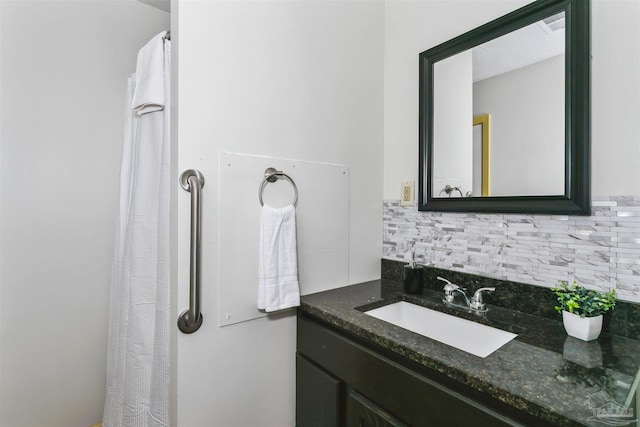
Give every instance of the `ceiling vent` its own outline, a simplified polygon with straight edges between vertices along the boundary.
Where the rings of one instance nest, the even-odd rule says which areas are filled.
[[[538,22],[539,26],[546,32],[544,33],[550,34],[556,31],[565,29],[565,16],[564,12],[562,12],[557,14],[550,16]]]
[[[170,0],[137,0],[143,3],[147,4],[158,9],[165,10],[163,11],[170,12]]]

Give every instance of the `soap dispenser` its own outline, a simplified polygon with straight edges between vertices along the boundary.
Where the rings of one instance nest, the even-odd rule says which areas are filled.
[[[415,250],[412,250],[412,258],[409,264],[404,266],[403,276],[404,288],[404,292],[412,294],[421,294],[423,290],[424,282],[423,270],[424,270],[423,266],[416,264],[415,259]]]

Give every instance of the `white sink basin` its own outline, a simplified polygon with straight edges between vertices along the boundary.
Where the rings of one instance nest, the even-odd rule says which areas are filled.
[[[489,355],[517,336],[515,334],[420,306],[402,301],[371,310],[364,313],[435,340],[483,358]]]

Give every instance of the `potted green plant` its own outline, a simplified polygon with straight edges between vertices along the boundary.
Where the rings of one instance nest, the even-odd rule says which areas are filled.
[[[559,305],[555,306],[555,309],[562,314],[564,327],[568,335],[586,341],[597,339],[600,334],[602,327],[602,315],[607,312],[614,309],[616,301],[616,291],[613,289],[607,292],[599,292],[595,290],[590,290],[578,285],[575,280],[570,285],[567,281],[561,280],[558,286],[550,290],[556,294]]]

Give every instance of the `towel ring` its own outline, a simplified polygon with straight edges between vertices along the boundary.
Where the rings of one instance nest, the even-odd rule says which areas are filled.
[[[261,183],[258,193],[259,199],[261,206],[264,206],[262,195],[265,187],[268,182],[275,182],[279,179],[283,178],[287,180],[292,184],[294,191],[294,197],[293,204],[294,208],[297,204],[298,196],[298,190],[296,185],[292,178],[287,175],[281,171],[276,170],[275,168],[270,167],[265,170],[265,176]]]

